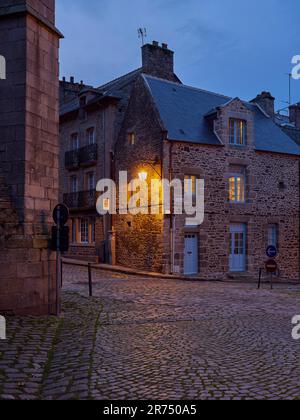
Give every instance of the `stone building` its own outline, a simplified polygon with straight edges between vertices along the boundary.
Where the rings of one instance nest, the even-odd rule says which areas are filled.
[[[62,199],[71,209],[72,219],[70,256],[106,262],[144,270],[175,274],[198,275],[205,279],[220,279],[244,276],[256,276],[266,260],[267,245],[276,245],[279,251],[278,262],[282,278],[295,279],[299,277],[299,210],[300,206],[299,183],[300,141],[296,141],[300,133],[298,118],[298,105],[291,107],[289,120],[275,113],[274,99],[270,93],[263,92],[250,102],[183,85],[174,72],[174,55],[167,45],[155,42],[142,47],[142,68],[100,87],[96,88],[64,79],[61,83],[61,111],[60,140],[62,148],[60,165],[61,171]],[[118,180],[119,171],[127,171],[129,180],[145,173],[148,183],[152,179],[171,179],[190,180],[193,189],[197,178],[205,180],[205,218],[202,226],[185,226],[186,215],[163,214],[147,215],[121,215],[100,217],[95,211],[95,182],[103,177]]]
[[[162,214],[150,215],[118,215],[114,217],[114,229],[116,233],[116,262],[120,265],[151,271],[200,276],[204,279],[219,279],[256,276],[266,260],[266,249],[268,245],[275,245],[280,253],[277,259],[282,278],[292,280],[299,279],[299,214],[300,198],[299,191],[300,147],[295,140],[300,131],[298,120],[298,105],[290,109],[290,127],[282,127],[278,122],[279,116],[275,115],[274,98],[265,91],[250,102],[232,98],[147,75],[140,75],[134,86],[122,128],[116,144],[116,177],[119,171],[129,171],[128,179],[138,178],[141,173],[149,181],[156,178],[190,180],[190,195],[195,193],[195,179],[205,180],[205,222],[199,226],[186,226],[186,215]],[[133,133],[135,140],[133,144],[127,133]]]
[[[68,82],[64,78],[60,83],[60,144],[61,148],[60,159],[60,167],[61,199],[71,210],[71,244],[68,256],[78,258],[82,258],[93,261],[97,260],[110,263],[115,262],[114,243],[114,235],[111,217],[99,217],[95,209],[96,196],[95,189],[96,182],[100,179],[112,177],[115,143],[124,119],[132,89],[138,78],[145,73],[176,82],[180,82],[173,70],[173,54],[165,43],[161,46],[156,42],[142,46],[142,67],[126,75],[97,88],[85,85],[81,82],[76,84],[73,76]]]
[[[55,0],[0,0],[0,55],[6,59],[6,78],[0,81],[0,264],[0,314],[56,314],[59,306],[59,293],[57,288],[55,266],[55,254],[50,252],[48,245],[50,227],[53,223],[52,218],[52,211],[58,200],[58,152],[59,108],[58,57],[59,39],[61,35],[55,27]]]

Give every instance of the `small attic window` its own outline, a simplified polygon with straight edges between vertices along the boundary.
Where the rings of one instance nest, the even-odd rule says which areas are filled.
[[[245,146],[246,145],[247,135],[247,123],[245,120],[235,119],[231,118],[229,121],[229,141],[231,145],[241,146]]]
[[[128,135],[128,141],[129,145],[134,146],[136,143],[136,136],[134,132],[129,132]]]
[[[280,181],[278,187],[279,185],[279,190],[281,190],[281,191],[285,190],[285,185],[284,181]]]

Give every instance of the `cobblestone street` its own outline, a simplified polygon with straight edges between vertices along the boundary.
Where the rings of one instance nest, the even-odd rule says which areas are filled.
[[[291,337],[291,318],[300,312],[300,287],[277,285],[272,292],[267,284],[258,292],[254,284],[228,283],[207,283],[138,278],[106,272],[93,272],[94,288],[94,298],[88,299],[87,270],[83,268],[64,266],[63,316],[59,319],[11,318],[7,320],[8,340],[0,342],[0,399],[233,399],[300,399],[300,341],[293,341]]]

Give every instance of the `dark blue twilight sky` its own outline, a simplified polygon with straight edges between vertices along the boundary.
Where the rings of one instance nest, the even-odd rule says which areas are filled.
[[[288,100],[288,78],[285,74],[292,70],[291,58],[300,54],[300,0],[57,0],[57,27],[64,33],[65,38],[61,43],[61,74],[68,77],[72,75],[88,84],[99,85],[134,69],[141,66],[140,49],[141,43],[137,35],[137,27],[146,27],[148,32],[148,42],[155,40],[168,43],[175,52],[175,71],[184,83],[205,89],[248,100],[253,98],[261,90],[270,90],[277,100],[277,109],[286,106],[283,102]],[[300,101],[300,81],[292,80],[292,102]]]

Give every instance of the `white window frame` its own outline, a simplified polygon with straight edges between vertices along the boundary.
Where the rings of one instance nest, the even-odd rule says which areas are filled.
[[[90,244],[89,243],[89,219],[87,218],[81,218],[80,221],[80,243],[86,245]]]
[[[184,192],[189,196],[195,197],[196,196],[196,192],[197,180],[198,179],[196,175],[185,175],[184,180]]]
[[[278,224],[273,223],[275,224],[269,224],[268,227],[268,233],[267,231],[268,239],[268,246],[276,246],[274,247],[278,248],[278,229],[279,231]]]
[[[230,145],[238,146],[241,147],[246,145],[247,141],[247,121],[242,119],[230,118],[229,121],[229,141]],[[244,125],[241,127],[238,125],[240,124]],[[242,135],[241,132],[241,128],[242,130]]]

